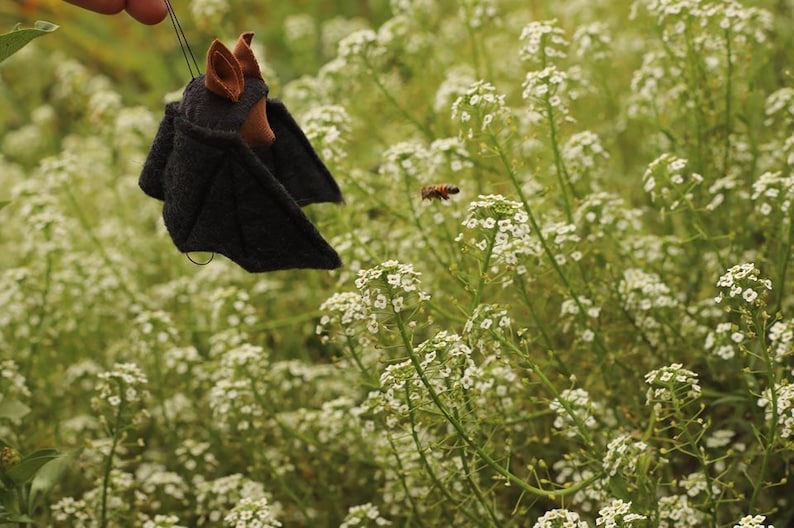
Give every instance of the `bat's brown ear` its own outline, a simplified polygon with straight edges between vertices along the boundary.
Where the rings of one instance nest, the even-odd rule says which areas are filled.
[[[205,82],[205,86],[209,91],[237,103],[244,90],[244,78],[242,69],[236,57],[216,38],[211,45],[208,52]]]
[[[263,80],[261,74],[260,68],[253,52],[250,46],[254,33],[252,32],[246,32],[241,34],[235,46],[233,53],[240,65],[244,76],[257,78]]]

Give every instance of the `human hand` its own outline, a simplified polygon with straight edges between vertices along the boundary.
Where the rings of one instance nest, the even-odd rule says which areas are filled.
[[[103,14],[115,14],[125,10],[134,18],[140,22],[146,24],[156,24],[162,21],[167,14],[167,10],[165,0],[65,0],[68,2],[81,7]]]

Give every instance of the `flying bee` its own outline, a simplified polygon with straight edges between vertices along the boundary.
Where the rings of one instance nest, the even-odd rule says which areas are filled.
[[[424,187],[420,190],[422,199],[426,199],[430,200],[434,199],[445,200],[449,200],[449,195],[460,193],[460,188],[450,184],[439,184]]]

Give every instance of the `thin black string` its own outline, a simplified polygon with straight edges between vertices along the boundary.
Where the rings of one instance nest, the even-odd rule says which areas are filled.
[[[190,74],[192,79],[195,79],[201,72],[200,68],[196,59],[188,42],[182,27],[169,0],[164,0],[175,32],[178,40]]]

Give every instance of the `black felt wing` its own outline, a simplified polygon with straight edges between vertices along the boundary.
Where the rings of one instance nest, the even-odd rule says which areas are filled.
[[[163,170],[161,179],[164,203],[163,216],[168,230],[177,248],[182,252],[203,251],[223,254],[250,272],[262,272],[280,269],[299,268],[333,269],[341,265],[338,255],[322,237],[287,191],[260,159],[242,140],[238,133],[213,130],[196,126],[180,116],[173,116],[170,132],[173,137],[172,147]],[[154,170],[149,175],[145,169],[140,181],[153,182],[150,190],[158,192]]]
[[[256,153],[270,165],[273,173],[299,205],[323,202],[343,202],[340,189],[329,171],[317,155],[306,136],[290,114],[283,103],[274,99],[267,99],[267,112],[268,120],[276,138],[274,144],[268,148],[269,152],[259,148]]]
[[[175,102],[166,105],[165,115],[161,122],[139,179],[139,186],[147,195],[160,200],[164,200],[163,176],[173,147],[174,135],[174,120],[179,112],[179,103]]]

